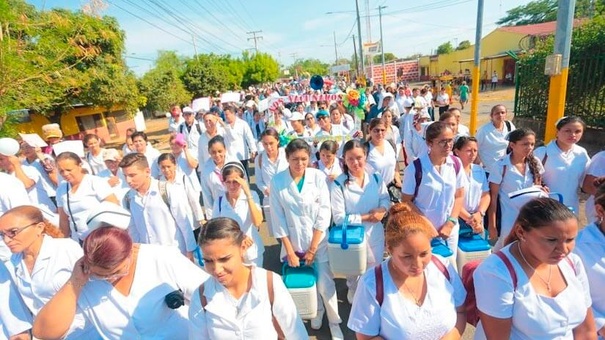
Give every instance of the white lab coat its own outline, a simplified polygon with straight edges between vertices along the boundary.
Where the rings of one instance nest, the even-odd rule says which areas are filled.
[[[196,168],[191,168],[188,163],[186,158],[184,152],[180,152],[182,153],[177,156],[175,156],[177,164],[177,168],[186,176],[188,186],[198,193],[198,202],[199,200],[199,194],[201,191],[201,187]],[[198,152],[194,153],[190,150],[190,156],[194,158],[197,153]]]
[[[276,238],[288,237],[295,251],[306,252],[311,244],[314,230],[322,230],[322,237],[316,253],[316,262],[327,262],[327,240],[325,233],[330,223],[330,197],[324,175],[318,169],[306,168],[302,192],[298,191],[297,185],[292,178],[288,169],[277,174],[272,180],[270,186],[270,201],[273,232]],[[282,246],[280,258],[286,257],[286,249]]]
[[[382,154],[370,141],[369,145],[366,166],[366,171],[369,173],[373,173],[378,172],[386,184],[393,182],[395,175],[395,171],[397,164],[397,150],[393,148],[390,142],[384,139],[383,145],[384,151]]]
[[[189,339],[218,339],[222,340],[241,339],[274,339],[278,337],[272,322],[273,314],[287,339],[308,339],[308,335],[291,297],[278,274],[273,273],[273,290],[274,298],[272,311],[268,293],[266,269],[252,266],[252,284],[250,289],[238,302],[240,310],[238,315],[236,307],[233,303],[234,299],[225,288],[213,277],[204,283],[204,295],[208,303],[203,310],[198,289],[193,294],[189,311]]]
[[[198,159],[199,165],[198,169],[201,174],[204,166],[210,157],[208,149],[208,143],[213,137],[208,136],[207,132],[203,132],[200,136],[198,140]],[[221,126],[217,126],[217,135],[224,136],[224,131]]]
[[[31,329],[33,320],[31,315],[21,298],[4,264],[0,262],[0,340],[7,340],[12,336],[19,334],[27,330]]]
[[[212,218],[212,209],[214,205],[214,201],[218,199],[219,196],[224,195],[225,189],[222,180],[222,168],[218,167],[210,157],[204,165],[200,179],[204,206],[204,210],[206,217],[208,220]],[[237,159],[226,157],[224,164],[231,162],[239,162]]]
[[[44,167],[39,159],[35,159],[34,161],[30,163],[25,158],[22,162],[22,166],[28,166],[33,168],[39,172],[41,176],[44,188],[47,193],[48,197],[56,197],[56,190],[57,186],[51,181],[49,176]],[[45,155],[44,158],[50,158],[53,163],[54,161],[50,155]]]
[[[30,166],[22,166],[23,171],[27,177],[34,181],[34,185],[27,190],[31,203],[37,206],[41,206],[45,207],[48,211],[57,214],[57,208],[48,195],[44,187],[42,176],[34,167]],[[14,172],[10,174],[16,177]]]
[[[456,269],[445,259],[438,256],[439,260],[443,262],[448,271],[450,277],[449,281],[431,260],[424,270],[424,274],[426,278],[427,292],[422,306],[417,306],[414,302],[402,297],[398,287],[396,287],[388,267],[390,259],[382,262],[384,299],[381,307],[376,300],[376,282],[374,270],[369,271],[361,277],[359,287],[354,299],[348,323],[350,329],[365,335],[380,336],[384,339],[437,339],[442,337],[455,327],[457,320],[456,308],[463,305],[466,297],[466,292]]]
[[[25,205],[31,205],[30,199],[22,182],[12,176],[2,172],[0,172],[0,189],[0,216],[9,210],[15,207]],[[3,239],[0,239],[0,261],[5,261],[12,255],[5,243]]]
[[[591,305],[591,299],[589,291],[589,284],[584,267],[580,258],[571,252],[568,256],[573,264],[573,268],[566,259],[558,262],[558,269],[567,283],[567,287],[554,298],[544,297],[536,293],[520,263],[510,254],[510,247],[517,243],[512,243],[501,250],[509,259],[517,276],[517,288],[513,289],[511,274],[502,260],[493,254],[483,261],[473,274],[477,305],[478,310],[492,317],[503,319],[512,318],[512,322],[510,338],[514,340],[521,339],[573,339],[573,329],[582,323],[585,319],[587,310]],[[474,339],[485,339],[485,334],[480,322],[475,333]]]
[[[591,175],[597,178],[605,175],[605,151],[602,151],[594,155],[588,168],[586,171],[586,175]],[[590,195],[585,204],[586,216],[588,223],[594,222],[597,220],[596,216],[596,212],[594,204],[594,195]]]
[[[61,238],[56,239],[44,234],[41,247],[37,257],[31,275],[29,272],[23,259],[23,253],[17,253],[12,255],[9,261],[5,263],[10,274],[21,297],[31,313],[35,317],[41,309],[61,288],[70,278],[75,264],[83,255],[82,249],[78,243],[71,239]],[[85,325],[85,321],[81,313],[77,313],[68,337],[75,339],[83,336],[97,338],[99,337],[90,325]]]
[[[240,190],[240,194],[235,204],[235,207],[232,207],[227,198],[226,194],[219,197],[214,203],[212,215],[214,217],[228,217],[237,221],[240,228],[244,234],[253,240],[253,244],[245,251],[245,259],[247,263],[255,263],[257,267],[262,267],[263,263],[263,256],[265,249],[262,239],[256,226],[253,225],[250,212],[250,208],[248,200],[243,190]],[[260,200],[257,193],[255,191],[251,191],[252,198],[258,210],[260,210]]]
[[[119,179],[119,183],[112,187],[111,186],[111,190],[118,200],[118,202],[122,202],[125,195],[130,189],[126,181],[122,168],[118,168],[116,177]],[[97,176],[104,179],[108,180],[115,175],[108,169],[107,169],[100,172]]]
[[[259,190],[264,194],[269,187],[270,182],[273,177],[278,173],[287,169],[289,165],[286,158],[285,152],[283,148],[279,148],[277,160],[273,163],[267,156],[266,152],[261,152],[255,159],[255,176],[256,184]]]
[[[251,158],[251,153],[257,152],[256,143],[249,126],[245,121],[240,118],[236,117],[236,120],[232,126],[228,124],[225,125],[225,132],[224,136],[228,154],[239,160],[246,160]]]
[[[96,207],[108,197],[113,194],[112,190],[107,181],[108,180],[93,175],[85,174],[80,184],[75,193],[69,192],[69,206],[67,200],[67,191],[72,189],[67,181],[62,181],[59,185],[57,191],[57,203],[58,209],[62,209],[67,216],[70,229],[71,229],[71,238],[77,241],[82,240],[87,236],[90,231],[86,223],[86,221],[89,216],[90,210]]]
[[[486,174],[483,168],[479,165],[475,164],[471,164],[471,169],[470,174],[467,175],[463,168],[461,171],[464,171],[467,178],[467,181],[465,187],[465,192],[464,207],[466,211],[470,213],[474,213],[478,211],[482,195],[485,191],[489,193],[489,185],[487,179]]]
[[[586,274],[590,285],[590,293],[592,300],[592,308],[596,324],[597,331],[605,327],[605,294],[603,294],[603,287],[605,287],[605,257],[602,255],[605,254],[605,235],[601,232],[596,224],[592,223],[580,231],[576,240],[576,244],[574,251],[582,260],[586,270]]]
[[[93,175],[97,175],[102,171],[107,169],[107,168],[103,159],[103,155],[105,150],[106,149],[102,148],[97,156],[93,156],[90,152],[86,152],[85,159],[89,166],[91,170],[91,174]]]
[[[187,147],[193,156],[198,154],[198,145],[200,136],[205,133],[206,129],[204,124],[194,119],[194,121],[190,128],[188,128],[186,123],[184,120],[178,127],[177,132],[183,134],[187,143]]]
[[[152,177],[157,179],[161,173],[159,169],[159,164],[158,166],[157,160],[161,154],[161,152],[154,148],[150,145],[148,144],[146,147],[145,153],[144,154],[148,162],[151,172]]]
[[[574,208],[574,213],[579,214],[579,202],[578,189],[582,184],[586,170],[590,163],[590,158],[586,150],[581,146],[574,144],[569,152],[564,153],[557,145],[555,139],[543,147],[537,148],[534,152],[534,156],[541,160],[545,160],[543,180],[544,185],[548,186],[550,191],[562,194],[563,198],[563,202],[566,206]]]
[[[512,131],[516,129],[513,123],[510,121],[511,128],[510,132],[507,128],[506,123],[503,123],[503,127],[502,131],[498,130],[493,124],[492,122],[488,122],[488,123],[479,128],[476,133],[476,137],[478,145],[478,150],[480,159],[485,169],[488,170],[501,158],[506,155],[506,150],[509,142],[506,139],[507,135]]]
[[[82,311],[88,322],[92,323],[103,339],[187,339],[188,322],[188,305],[183,306],[175,310],[169,309],[164,300],[166,295],[180,289],[183,293],[186,300],[190,301],[194,292],[200,284],[208,279],[209,275],[173,248],[156,245],[141,244],[139,249],[135,272],[129,296],[125,296],[116,290],[109,282],[102,280],[89,282],[83,287],[77,302],[78,310]]]
[[[184,188],[182,186],[167,184],[167,193],[169,206],[164,202],[159,191],[159,181],[152,178],[148,192],[142,196],[133,190],[128,192],[125,199],[129,201],[130,211],[132,216],[128,230],[134,242],[148,244],[156,244],[177,247],[183,253],[192,251],[197,247],[193,232],[194,227],[193,217]]]

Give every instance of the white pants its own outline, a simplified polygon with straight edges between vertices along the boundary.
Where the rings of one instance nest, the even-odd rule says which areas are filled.
[[[337,324],[342,322],[338,312],[338,303],[336,290],[335,286],[334,277],[329,265],[329,262],[325,261],[326,262],[315,262],[314,265],[317,277],[318,303],[318,314],[321,314],[325,311],[330,324]],[[321,296],[321,301],[318,297]]]
[[[458,223],[455,223],[454,227],[453,227],[449,237],[446,241],[447,244],[449,248],[453,253],[454,254],[447,259],[452,263],[452,264],[454,268],[457,268],[456,263],[457,254],[459,237],[459,231],[460,227]]]
[[[382,262],[385,246],[384,241],[384,237],[380,238],[377,242],[373,244],[369,244],[367,248],[368,253],[367,260],[367,264],[366,271],[370,270],[374,270],[375,266]],[[356,291],[358,281],[361,275],[357,275],[353,276],[347,276],[346,281],[348,289],[354,292]]]

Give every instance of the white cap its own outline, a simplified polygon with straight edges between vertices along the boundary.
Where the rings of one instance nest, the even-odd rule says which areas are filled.
[[[403,105],[404,108],[410,108],[414,106],[414,102],[413,98],[409,98],[409,97],[404,100]]]
[[[548,197],[548,195],[543,191],[541,187],[537,186],[533,186],[531,187],[514,191],[508,194],[511,203],[515,210],[520,210],[525,204],[534,199],[542,197]]]
[[[290,121],[300,121],[304,120],[304,114],[297,111],[293,111],[295,112],[291,112],[291,114],[289,118],[287,119]]]
[[[189,113],[190,114],[195,114],[194,110],[191,107],[187,106],[183,108],[182,111],[183,114]]]
[[[250,108],[252,108],[255,104],[256,103],[252,100],[248,100],[245,104],[245,107]]]
[[[89,228],[89,232],[98,228],[111,226],[126,230],[130,223],[131,215],[129,211],[116,204],[108,202],[101,202],[96,208],[92,209],[86,222]]]
[[[0,154],[4,155],[5,156],[14,156],[19,152],[20,146],[18,142],[15,139],[6,137],[4,138],[0,138]]]
[[[281,110],[282,113],[285,119],[290,120],[291,115],[292,117],[292,113],[289,109],[285,108]]]
[[[386,98],[393,98],[393,97],[392,93],[388,92],[384,94],[383,99]]]

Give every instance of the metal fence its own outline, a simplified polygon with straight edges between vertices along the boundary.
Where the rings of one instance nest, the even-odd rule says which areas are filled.
[[[571,59],[570,64],[566,100],[565,115],[575,115],[581,117],[588,126],[596,128],[605,128],[605,55],[589,55]],[[544,59],[521,60],[516,63],[516,71],[515,116],[545,121],[547,112],[549,83],[549,77],[544,74]]]

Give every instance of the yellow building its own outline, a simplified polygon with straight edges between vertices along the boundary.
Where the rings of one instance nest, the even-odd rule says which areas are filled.
[[[481,59],[480,66],[482,78],[490,83],[493,72],[497,72],[499,83],[513,84],[515,73],[515,61],[508,53],[521,54],[534,48],[537,41],[554,34],[556,27],[556,21],[539,24],[501,27],[497,28],[483,38],[481,42]],[[425,80],[447,75],[458,77],[466,74],[470,75],[470,70],[472,70],[474,54],[474,44],[470,48],[446,54],[420,57],[419,63],[421,79]],[[578,25],[581,21],[575,20],[574,26]]]

